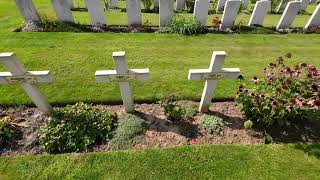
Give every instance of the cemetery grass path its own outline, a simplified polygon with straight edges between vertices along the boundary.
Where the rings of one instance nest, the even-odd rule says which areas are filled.
[[[176,148],[164,149],[158,149],[142,151],[122,151],[103,153],[65,154],[59,155],[27,156],[5,157],[0,157],[0,178],[5,179],[11,177],[18,179],[32,178],[43,179],[57,179],[61,178],[66,179],[159,179],[265,179],[319,179],[320,149],[320,145],[294,145],[219,145],[197,146],[185,146]]]

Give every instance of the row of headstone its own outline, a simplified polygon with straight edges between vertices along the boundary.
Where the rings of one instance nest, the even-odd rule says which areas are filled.
[[[284,12],[286,7],[287,7],[288,3],[292,1],[293,0],[282,0],[277,8],[276,12],[278,13],[282,13]],[[311,2],[310,0],[299,0],[299,2],[301,2],[299,11],[303,10],[304,11],[305,11],[307,7]]]
[[[6,66],[10,72],[0,72],[0,84],[20,84],[27,94],[32,100],[38,108],[42,110],[45,114],[50,115],[52,112],[52,108],[45,97],[42,94],[36,86],[36,84],[43,83],[51,83],[53,80],[52,76],[49,71],[33,71],[27,72],[17,59],[15,53],[0,53],[0,63]],[[128,69],[125,57],[125,51],[113,52],[113,58],[115,65],[115,70],[100,70],[95,73],[97,83],[116,82],[120,84],[120,91],[122,98],[124,107],[126,112],[134,112],[134,104],[130,87],[129,82],[135,80],[149,80],[149,69]],[[218,80],[223,79],[237,79],[241,70],[237,68],[223,68],[224,61],[226,54],[224,51],[214,51],[212,57],[209,68],[207,69],[192,69],[189,71],[188,80],[205,80],[205,85],[201,99],[199,111],[202,112],[207,112],[209,108],[213,95],[213,93],[217,85]]]
[[[297,14],[301,9],[302,5],[305,6],[304,4],[305,0],[300,0],[298,1],[292,1],[288,3],[277,26],[277,30],[282,29],[290,28]],[[223,30],[230,28],[233,26],[241,4],[244,0],[226,0],[225,6],[220,27]],[[101,0],[85,0],[86,5],[91,18],[92,26],[106,26],[107,23],[102,2]],[[255,25],[263,25],[263,21],[268,11],[271,11],[271,2],[268,0],[261,0],[256,2],[255,6],[248,25],[250,26]],[[63,22],[69,22],[73,23],[74,19],[70,7],[70,2],[63,0],[51,0],[58,19]],[[141,4],[140,0],[126,0],[126,8],[128,16],[128,25],[141,25],[142,22],[141,17]],[[16,3],[20,11],[26,22],[29,21],[39,21],[40,19],[32,0],[16,0]],[[173,8],[174,4],[174,0],[159,0],[159,13],[160,11],[159,21],[160,27],[165,26],[174,14]],[[197,18],[202,25],[206,26],[210,0],[196,0],[195,3],[193,16]],[[307,29],[320,25],[320,9],[317,7],[310,18],[305,28]]]

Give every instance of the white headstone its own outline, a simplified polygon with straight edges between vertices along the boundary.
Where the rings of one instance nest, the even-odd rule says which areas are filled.
[[[109,8],[112,9],[117,9],[119,6],[119,1],[117,0],[110,0],[109,3]]]
[[[267,13],[271,8],[271,1],[267,0],[261,0],[256,2],[253,12],[249,21],[249,22],[248,26],[257,25],[261,25],[262,27],[264,19],[267,14]]]
[[[206,26],[207,22],[207,19],[209,7],[210,1],[208,0],[196,0],[195,3],[193,16],[197,18],[203,26]]]
[[[32,21],[40,21],[40,18],[36,9],[32,1],[33,0],[16,0],[16,4],[18,7],[21,14],[24,18],[25,22]]]
[[[209,68],[207,69],[193,69],[189,70],[188,80],[205,80],[205,84],[200,104],[199,111],[202,112],[207,112],[209,109],[210,104],[213,96],[213,94],[217,86],[218,80],[227,79],[237,79],[239,75],[240,71],[240,69],[236,68],[223,68],[224,60],[225,60],[226,52],[222,51],[213,51],[212,57]]]
[[[242,10],[247,10],[248,8],[248,6],[249,0],[241,0],[242,8]]]
[[[108,70],[96,71],[95,76],[96,74],[96,80],[98,83],[113,82],[118,82],[120,86],[120,89],[123,102],[125,109],[126,112],[133,112],[134,110],[134,105],[131,90],[129,85],[129,81],[136,80],[147,80],[149,77],[149,69],[128,69],[127,64],[125,58],[125,52],[113,52],[113,56],[114,62],[116,66],[116,70]]]
[[[301,6],[301,2],[297,1],[291,1],[293,2],[289,2],[283,14],[282,15],[280,20],[277,26],[277,30],[282,29],[290,28],[297,14],[300,10]]]
[[[283,13],[283,12],[287,5],[288,1],[289,0],[281,0],[281,1],[276,10],[277,13]]]
[[[181,10],[185,9],[186,4],[186,0],[176,0],[176,10]]]
[[[222,15],[222,20],[220,25],[220,29],[224,30],[228,28],[231,28],[234,24],[235,20],[239,10],[241,2],[240,0],[227,0],[225,9],[224,10],[223,17]]]
[[[128,16],[128,25],[141,25],[141,7],[140,0],[126,0],[126,9]]]
[[[314,27],[316,27],[320,25],[320,4],[318,4],[312,15],[308,21],[305,27],[303,28],[308,29]]]
[[[159,0],[160,2],[159,10],[160,16],[159,18],[160,22],[160,27],[162,27],[166,26],[166,25],[173,15],[173,0]]]
[[[70,5],[68,1],[64,0],[52,0],[52,4],[53,6],[57,16],[60,21],[65,22],[70,22],[74,23],[74,21],[70,7]]]
[[[38,108],[40,108],[45,114],[50,115],[52,111],[52,108],[46,99],[41,93],[35,85],[35,84],[40,83],[51,83],[53,78],[52,77],[49,71],[33,71],[27,72],[22,65],[18,61],[15,54],[13,53],[1,53],[0,56],[0,63],[4,65],[10,72],[0,72],[0,84],[20,84],[21,86],[27,94],[32,100]]]
[[[218,0],[218,2],[216,10],[218,12],[223,12],[225,7],[225,5],[227,0]]]
[[[159,8],[159,0],[154,0],[154,8],[157,8],[155,9]]]
[[[310,2],[309,0],[300,0],[301,4],[301,9],[299,9],[305,11]]]
[[[88,11],[90,15],[92,24],[93,26],[104,27],[106,24],[106,19],[104,11],[104,8],[101,0],[85,0]]]

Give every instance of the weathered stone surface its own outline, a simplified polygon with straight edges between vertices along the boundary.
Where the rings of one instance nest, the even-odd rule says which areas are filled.
[[[253,12],[249,21],[249,26],[256,25],[261,25],[262,27],[264,19],[267,14],[267,13],[271,8],[271,1],[267,0],[260,0],[262,1],[257,1],[254,8]]]
[[[19,10],[21,15],[24,17],[25,22],[32,21],[40,21],[40,18],[36,9],[32,1],[33,0],[16,0],[16,4]]]
[[[64,0],[52,0],[52,4],[56,13],[57,16],[60,21],[65,22],[70,22],[74,23],[74,21],[70,7],[70,3],[68,1]]]
[[[206,26],[207,18],[208,14],[209,6],[210,1],[208,0],[196,0],[195,3],[193,16],[197,18],[203,26]]]
[[[173,15],[174,14],[173,11],[173,0],[159,0],[160,2],[159,11],[160,15],[159,19],[160,23],[160,27],[162,27],[166,26],[166,25]]]
[[[277,30],[283,29],[290,28],[297,14],[300,10],[301,6],[301,2],[297,1],[291,1],[293,2],[289,2],[279,22],[277,26]]]
[[[235,20],[239,10],[241,2],[240,0],[228,0],[226,3],[226,7],[225,7],[221,22],[220,29],[225,30],[228,28],[231,28],[234,24]]]
[[[305,27],[303,28],[307,29],[319,26],[320,24],[320,4],[318,4],[312,15],[308,21]]]
[[[87,8],[91,18],[91,22],[93,26],[95,26],[104,27],[106,24],[106,19],[104,11],[104,8],[101,0],[85,0]]]
[[[128,25],[141,25],[141,7],[140,0],[126,0],[126,9],[128,16]]]

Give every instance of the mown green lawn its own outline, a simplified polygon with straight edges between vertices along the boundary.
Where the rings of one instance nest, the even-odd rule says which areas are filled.
[[[70,154],[56,155],[4,157],[0,157],[0,179],[89,179],[320,179],[319,169],[320,161],[320,147],[317,145],[304,146],[294,145],[211,145],[209,146],[187,146],[169,149],[161,149],[142,151],[123,151],[104,153]]]
[[[234,34],[230,35],[218,34],[210,34],[195,36],[189,36],[147,33],[136,34],[132,33],[16,33],[10,32],[20,26],[22,19],[13,1],[0,1],[0,7],[4,7],[0,13],[0,52],[15,52],[18,57],[28,70],[51,70],[54,76],[54,83],[50,85],[40,85],[40,88],[51,103],[62,104],[80,101],[113,103],[122,101],[117,84],[95,84],[95,70],[112,69],[114,65],[111,55],[113,51],[126,51],[129,68],[150,68],[151,75],[149,81],[132,83],[135,101],[157,101],[160,97],[174,94],[179,98],[200,100],[203,82],[192,82],[187,80],[188,70],[192,68],[208,68],[213,50],[225,50],[228,55],[225,67],[239,67],[244,75],[248,80],[255,75],[262,75],[261,71],[265,65],[277,57],[291,51],[294,58],[290,63],[305,62],[320,67],[319,54],[320,36],[316,34],[259,35],[247,34]],[[28,104],[32,103],[18,86],[0,85],[0,105]],[[237,80],[221,81],[216,92],[216,98],[226,98],[235,96],[238,84]],[[53,15],[50,1],[44,0],[34,0],[37,7],[43,12]],[[109,17],[108,21],[120,24],[125,23],[126,14],[116,13],[114,17]],[[87,13],[78,13],[80,19]],[[5,70],[1,65],[0,70]],[[270,18],[274,22],[276,18]]]

